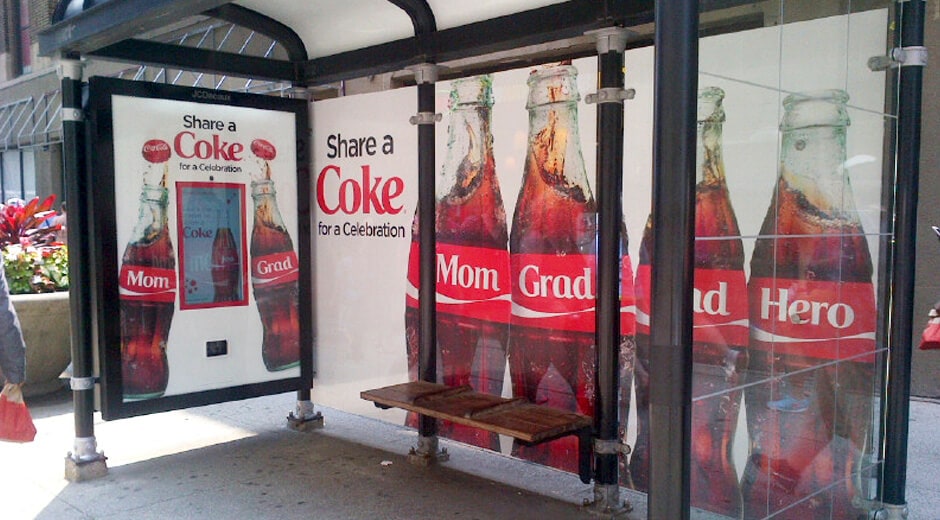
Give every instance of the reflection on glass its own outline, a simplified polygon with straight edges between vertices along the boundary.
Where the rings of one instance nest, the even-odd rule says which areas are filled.
[[[747,363],[748,323],[747,293],[743,268],[744,252],[737,221],[729,197],[722,157],[722,126],[726,116],[722,104],[724,93],[720,88],[711,87],[700,90],[698,104],[698,150],[696,195],[694,296],[693,397],[704,397],[693,402],[692,421],[691,502],[693,506],[733,517],[739,516],[741,506],[738,479],[732,456],[732,449],[741,399],[741,376]],[[636,375],[638,411],[638,436],[630,467],[634,488],[648,491],[649,465],[649,378],[650,348],[648,323],[652,227],[648,220],[641,245],[637,284],[638,328]]]
[[[860,495],[855,482],[871,423],[871,382],[873,378],[876,310],[872,282],[872,263],[844,166],[848,95],[838,89],[810,94],[793,94],[784,100],[780,177],[753,253],[749,286],[751,336],[748,381],[755,384],[746,390],[746,409],[751,452],[742,482],[745,518],[759,518],[786,509],[788,518],[856,518],[861,512],[852,501]]]

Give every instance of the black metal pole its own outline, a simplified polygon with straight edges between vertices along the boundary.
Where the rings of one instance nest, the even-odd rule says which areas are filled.
[[[618,411],[620,336],[620,287],[622,202],[623,152],[623,124],[624,110],[622,100],[599,103],[597,113],[597,171],[596,176],[598,215],[596,330],[597,355],[596,376],[595,426],[597,438],[603,441],[618,441],[619,428]],[[613,49],[599,56],[599,89],[620,89],[624,86],[622,50]],[[618,485],[618,453],[598,452],[595,461],[595,482],[600,485]]]
[[[916,257],[916,226],[919,179],[921,108],[923,66],[902,64],[898,69],[896,162],[897,166],[895,220],[895,259],[891,282],[892,286],[890,344],[886,395],[887,413],[885,428],[883,502],[890,505],[901,506],[905,505],[911,364],[912,344],[911,346],[915,274],[914,263],[908,260]],[[923,0],[897,2],[897,40],[901,49],[924,46],[925,4]]]
[[[92,346],[92,327],[93,319],[92,296],[93,289],[90,268],[94,263],[91,246],[92,210],[86,159],[85,125],[82,107],[82,65],[75,56],[60,61],[62,104],[63,161],[66,189],[66,199],[69,205],[68,240],[72,374],[72,380],[75,434],[75,446],[70,458],[77,463],[99,460],[102,456],[97,451],[94,430],[94,370]]]
[[[436,204],[434,171],[435,161],[435,128],[433,122],[418,123],[418,172],[419,192],[418,197],[420,264],[419,309],[419,380],[437,383],[436,364],[437,360],[436,337],[436,266],[435,262],[436,244]],[[419,114],[434,114],[435,106],[434,89],[436,84],[432,81],[417,84]],[[419,436],[430,437],[437,435],[437,422],[434,418],[421,415],[419,419]]]
[[[690,471],[693,284],[694,210],[698,56],[698,2],[694,0],[655,2],[654,148],[652,218],[654,262],[651,269],[650,377],[650,430],[656,433],[650,438],[650,482],[648,518],[677,520],[690,518]]]

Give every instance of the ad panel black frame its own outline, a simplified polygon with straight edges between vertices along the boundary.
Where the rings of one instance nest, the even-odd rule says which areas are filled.
[[[89,144],[89,165],[84,182],[92,188],[88,203],[94,216],[88,230],[94,243],[91,270],[93,283],[93,336],[99,364],[102,419],[110,420],[312,388],[313,374],[313,326],[310,203],[309,106],[306,100],[141,82],[102,77],[90,77],[88,85],[88,100],[86,104],[86,132]],[[296,206],[296,232],[298,296],[300,375],[157,397],[139,400],[126,400],[122,370],[119,262],[118,248],[122,246],[118,239],[117,197],[136,197],[137,193],[115,193],[116,170],[113,99],[116,95],[147,100],[168,100],[209,105],[239,107],[292,114],[296,141],[296,200],[288,203]]]

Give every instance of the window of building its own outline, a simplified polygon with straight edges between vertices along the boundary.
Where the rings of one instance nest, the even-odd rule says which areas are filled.
[[[20,74],[26,74],[31,72],[31,42],[30,29],[29,4],[29,0],[18,0],[18,47],[19,69]]]

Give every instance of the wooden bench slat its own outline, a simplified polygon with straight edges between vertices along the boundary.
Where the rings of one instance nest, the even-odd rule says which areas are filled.
[[[396,407],[428,416],[509,436],[528,443],[537,443],[591,426],[593,420],[585,415],[532,404],[520,399],[508,399],[497,396],[472,391],[467,387],[452,387],[419,381],[360,392],[362,398],[385,406]]]

